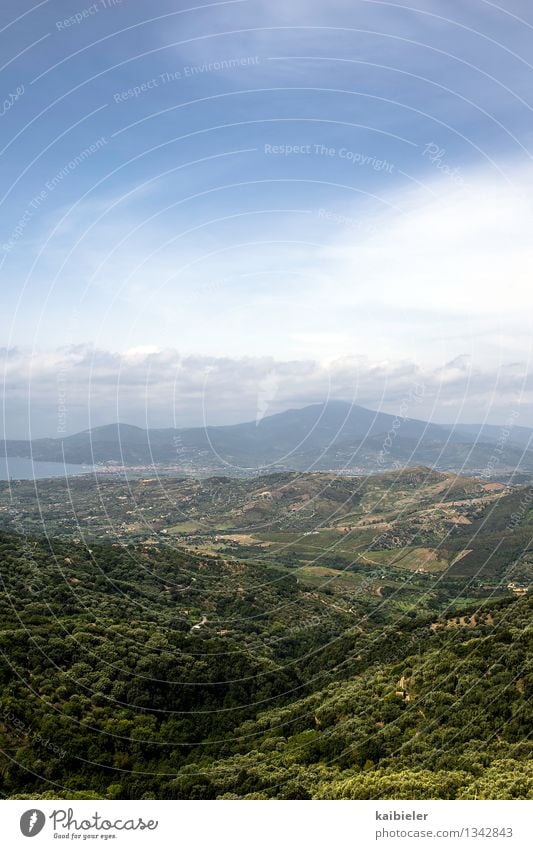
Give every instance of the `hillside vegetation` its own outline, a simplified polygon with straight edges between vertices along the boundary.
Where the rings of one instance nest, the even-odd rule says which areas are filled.
[[[330,475],[279,474],[251,481],[179,479],[98,483],[40,481],[38,510],[28,483],[4,489],[4,531],[0,533],[1,676],[0,739],[1,790],[7,797],[97,798],[530,798],[533,794],[530,733],[532,722],[530,518],[526,491],[417,468],[398,475],[340,479]]]

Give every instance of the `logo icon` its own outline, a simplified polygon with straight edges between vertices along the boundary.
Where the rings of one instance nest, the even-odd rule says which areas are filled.
[[[30,809],[23,813],[20,819],[20,828],[23,835],[27,837],[33,837],[40,833],[45,824],[46,818],[44,813],[37,809]]]

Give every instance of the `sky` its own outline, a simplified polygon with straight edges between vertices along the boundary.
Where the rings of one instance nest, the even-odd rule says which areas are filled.
[[[0,342],[4,387],[3,432],[10,438],[54,436],[117,420],[153,427],[232,423],[335,397],[394,413],[417,391],[416,417],[445,422],[514,421],[533,428],[533,386],[531,381],[533,124],[533,10],[526,0],[385,2],[381,0],[230,0],[226,2],[106,0],[95,2],[3,0],[0,11],[2,102],[0,109],[0,272],[2,283]]]

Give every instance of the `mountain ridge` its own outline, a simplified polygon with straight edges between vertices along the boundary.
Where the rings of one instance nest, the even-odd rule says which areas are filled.
[[[192,472],[204,468],[212,471],[233,469],[244,473],[264,469],[320,470],[353,467],[370,471],[418,464],[457,469],[492,469],[497,464],[500,469],[533,469],[533,429],[521,427],[516,429],[497,425],[446,425],[372,410],[340,400],[332,400],[265,416],[258,421],[190,428],[143,428],[123,422],[101,425],[67,436],[32,440],[5,440],[0,443],[0,453],[4,456],[31,458],[37,460],[95,464],[146,465],[173,465]]]

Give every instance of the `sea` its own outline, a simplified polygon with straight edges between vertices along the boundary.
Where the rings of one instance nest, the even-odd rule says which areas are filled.
[[[0,480],[31,480],[56,477],[66,477],[83,474],[90,474],[94,468],[88,465],[67,464],[55,462],[34,461],[26,458],[10,457],[0,457]]]

